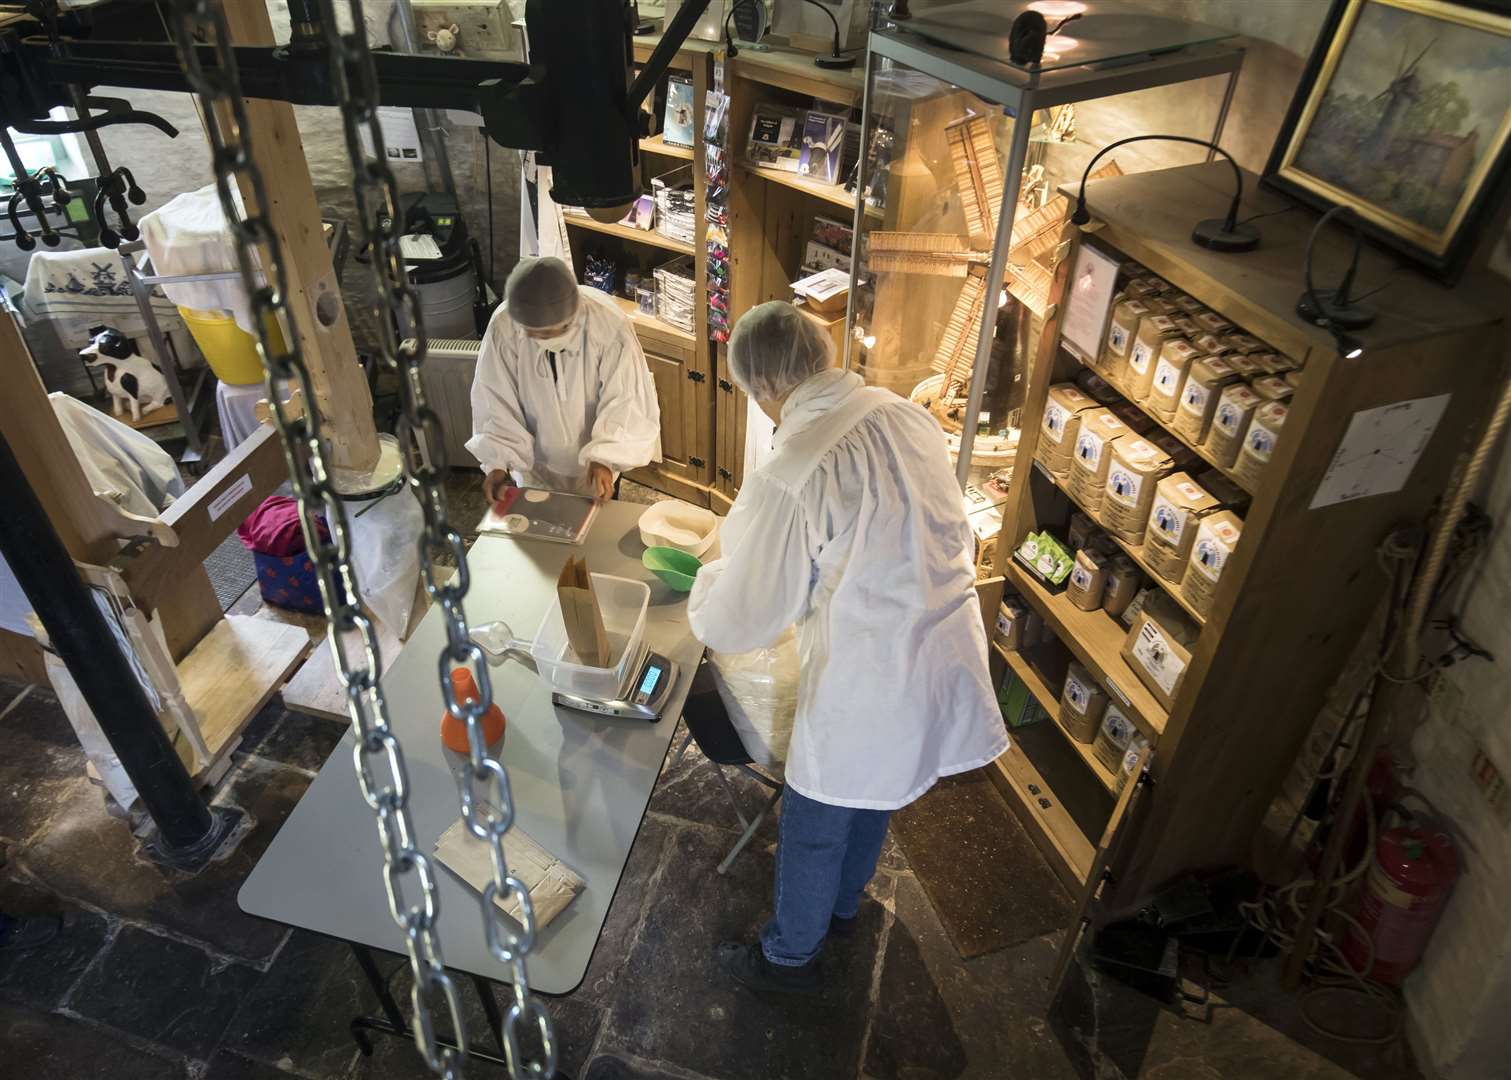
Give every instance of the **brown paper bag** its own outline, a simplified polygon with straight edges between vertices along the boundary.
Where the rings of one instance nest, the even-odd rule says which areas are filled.
[[[585,559],[573,557],[568,559],[558,579],[558,593],[566,634],[580,665],[603,668],[609,667],[611,660],[610,648],[601,613],[593,588],[592,581]]]

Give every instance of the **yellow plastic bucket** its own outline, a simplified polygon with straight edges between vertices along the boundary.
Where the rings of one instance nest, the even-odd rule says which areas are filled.
[[[257,352],[255,337],[240,328],[230,316],[221,312],[179,307],[179,311],[199,349],[220,381],[233,385],[248,385],[263,382],[263,368]],[[275,322],[269,326],[272,343],[281,350],[285,341]]]

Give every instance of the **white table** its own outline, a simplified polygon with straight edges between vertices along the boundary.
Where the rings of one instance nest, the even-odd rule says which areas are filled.
[[[550,995],[571,992],[583,978],[680,715],[702,649],[687,625],[685,595],[673,592],[642,567],[637,520],[644,506],[612,502],[604,507],[581,548],[484,535],[468,555],[473,578],[465,610],[472,626],[503,618],[522,637],[531,638],[550,603],[561,567],[569,555],[585,555],[593,571],[648,581],[652,589],[646,632],[650,646],[681,665],[680,677],[659,722],[603,718],[555,707],[537,674],[511,661],[492,670],[494,693],[508,720],[501,760],[509,772],[519,826],[585,878],[585,891],[538,938],[528,964],[532,986]],[[340,938],[356,945],[404,954],[404,938],[390,917],[383,882],[383,862],[374,817],[360,795],[352,763],[353,736],[348,731],[239,892],[240,907],[251,914]],[[456,784],[438,733],[443,706],[436,663],[445,639],[439,607],[431,609],[397,658],[390,658],[384,685],[396,733],[405,749],[416,843],[426,853],[459,815]],[[507,969],[494,960],[485,946],[478,894],[437,864],[441,940],[447,967],[488,979],[507,982]]]

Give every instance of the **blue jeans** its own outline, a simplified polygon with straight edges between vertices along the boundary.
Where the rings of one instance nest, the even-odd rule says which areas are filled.
[[[786,786],[782,797],[774,895],[774,914],[761,933],[762,951],[769,962],[785,966],[801,966],[816,957],[829,928],[831,917],[855,918],[863,892],[875,871],[891,812],[843,807],[811,800]]]

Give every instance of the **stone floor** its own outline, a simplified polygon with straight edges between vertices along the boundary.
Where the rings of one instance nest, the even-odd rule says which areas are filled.
[[[827,950],[830,990],[818,1001],[767,1000],[724,983],[710,954],[722,938],[753,934],[765,915],[773,858],[774,826],[721,878],[713,868],[735,837],[734,820],[708,766],[694,753],[662,776],[587,977],[576,993],[552,1000],[566,1075],[602,1080],[865,1077],[880,1080],[1271,1077],[1392,1079],[1414,1075],[1399,1059],[1320,1044],[1314,1051],[1289,999],[1254,983],[1240,1009],[1215,1000],[1203,1016],[1179,1014],[1113,982],[1077,971],[1055,1021],[1047,1019],[1046,985],[1060,930],[964,962],[899,845],[889,842],[855,935]],[[361,1057],[348,1034],[348,1020],[377,1006],[344,944],[246,916],[235,906],[236,889],[341,735],[340,726],[269,706],[255,723],[215,799],[244,811],[243,834],[234,851],[194,878],[176,876],[143,859],[82,772],[82,756],[51,693],[7,684],[0,688],[0,834],[9,856],[0,873],[0,909],[18,913],[60,912],[65,929],[53,943],[33,953],[0,954],[0,1036],[7,1078],[277,1080],[289,1077],[371,1080],[425,1075],[409,1043],[381,1039],[372,1058]],[[1018,828],[1004,806],[976,811],[976,826],[987,831]],[[940,817],[941,835],[952,827],[946,803],[924,800],[914,817]],[[408,970],[391,959],[395,989],[403,993]]]
[[[826,950],[828,990],[819,1000],[764,999],[726,983],[711,958],[720,939],[754,934],[766,916],[777,828],[770,823],[724,878],[713,869],[737,836],[737,824],[711,769],[695,751],[663,772],[585,980],[573,994],[551,999],[565,1076],[604,1080],[953,1080],[957,1078],[1081,1080],[1246,1078],[1416,1080],[1403,1049],[1374,1050],[1320,1039],[1307,1029],[1292,999],[1276,990],[1268,967],[1246,975],[1202,1007],[1176,1010],[1077,966],[1052,1012],[1046,985],[1071,907],[994,788],[980,776],[957,778],[915,804],[889,840],[855,933]],[[64,930],[50,945],[30,953],[0,953],[0,1075],[9,1080],[375,1080],[427,1075],[411,1043],[382,1038],[371,1057],[361,1057],[347,1030],[352,1017],[378,1007],[350,951],[340,942],[244,915],[235,893],[342,735],[341,725],[285,711],[276,701],[255,720],[213,798],[243,813],[236,844],[197,876],[176,875],[145,859],[84,774],[83,755],[51,691],[0,682],[0,911],[61,914]],[[450,496],[459,523],[482,516],[475,477],[459,475]],[[400,1001],[407,1001],[407,967],[396,958],[383,961]],[[468,983],[463,990],[472,1029],[482,1031],[482,1013]],[[656,493],[627,484],[623,498],[652,502]],[[937,850],[961,851],[956,878]],[[915,871],[903,847],[922,853]]]

